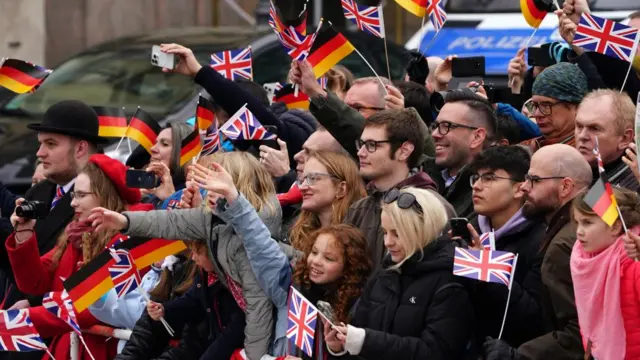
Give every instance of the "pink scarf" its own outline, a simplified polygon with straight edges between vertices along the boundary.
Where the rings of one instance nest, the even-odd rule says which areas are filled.
[[[621,308],[621,293],[620,285],[622,272],[621,267],[622,261],[627,255],[620,237],[614,243],[602,252],[594,255],[585,252],[581,243],[577,241],[573,247],[570,262],[577,311],[579,319],[579,323],[584,343],[592,341],[592,356],[597,359],[624,359],[626,346],[625,332]]]

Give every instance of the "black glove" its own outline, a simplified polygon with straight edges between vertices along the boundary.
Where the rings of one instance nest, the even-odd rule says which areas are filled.
[[[506,341],[487,337],[484,344],[484,348],[485,360],[522,360],[522,357],[519,356],[516,349],[510,346]]]
[[[410,60],[407,66],[407,73],[409,77],[409,81],[415,82],[423,86],[425,85],[429,72],[429,68],[428,63],[426,58],[423,54],[416,50],[412,50],[409,54],[410,56]]]

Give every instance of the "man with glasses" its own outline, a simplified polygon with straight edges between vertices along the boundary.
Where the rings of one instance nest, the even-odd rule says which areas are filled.
[[[444,193],[445,198],[453,205],[458,215],[472,220],[474,216],[471,189],[469,182],[470,173],[466,168],[476,155],[491,143],[495,134],[496,124],[496,116],[493,108],[487,100],[473,94],[457,92],[446,97],[446,101],[437,118],[431,127],[432,131],[431,135],[435,143],[435,163],[439,167],[446,186]]]
[[[627,149],[634,140],[635,105],[626,93],[621,93],[617,90],[601,89],[590,93],[586,96],[578,108],[575,131],[576,147],[592,167],[595,182],[599,176],[599,171],[596,156],[593,151],[597,137],[599,150],[603,163],[605,172],[610,184],[626,188],[636,192],[640,189],[640,185],[631,168],[625,161],[624,156]]]
[[[543,136],[522,142],[534,152],[544,146],[552,144],[567,144],[571,146],[575,145],[574,131],[575,127],[575,119],[578,106],[588,90],[587,77],[577,66],[569,63],[562,62],[545,69],[534,80],[531,101],[526,103],[527,110],[535,120]]]
[[[510,344],[503,340],[490,339],[484,343],[485,360],[523,359],[542,360],[571,360],[584,358],[584,352],[575,305],[570,266],[570,258],[573,246],[576,240],[576,226],[571,220],[571,202],[580,193],[588,189],[592,180],[592,173],[589,164],[575,148],[565,144],[554,144],[542,148],[533,155],[528,173],[520,189],[526,195],[522,214],[528,218],[541,217],[546,220],[546,231],[539,247],[544,256],[541,268],[542,281],[544,285],[541,295],[542,314],[546,333],[523,344],[516,349]]]
[[[368,250],[373,262],[376,266],[380,264],[385,253],[384,241],[380,223],[381,203],[384,194],[392,189],[408,186],[429,190],[440,199],[447,210],[449,216],[454,218],[455,214],[452,206],[438,194],[437,185],[420,167],[423,156],[423,142],[426,135],[424,125],[416,111],[412,108],[400,110],[384,110],[369,117],[361,136],[356,142],[361,176],[368,181],[367,190],[370,195],[353,204],[345,217],[345,222],[360,228],[368,242]]]
[[[525,342],[543,334],[540,299],[542,286],[540,270],[543,255],[540,251],[540,242],[545,232],[544,219],[525,217],[523,213],[524,195],[520,188],[528,171],[531,157],[527,150],[519,146],[499,146],[489,148],[478,155],[468,167],[471,173],[470,184],[472,186],[474,211],[478,214],[477,227],[482,239],[489,238],[493,235],[495,249],[519,254],[516,272],[513,278],[509,308],[509,315],[506,320],[503,339],[513,346],[519,346]],[[488,336],[498,338],[509,291],[506,287],[489,283],[479,283],[473,301],[476,311],[477,339],[484,339]]]

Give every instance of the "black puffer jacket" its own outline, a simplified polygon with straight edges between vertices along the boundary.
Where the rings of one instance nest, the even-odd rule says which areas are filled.
[[[115,360],[141,360],[156,359],[166,351],[172,349],[169,345],[170,337],[162,324],[151,319],[145,309],[135,325],[130,338],[120,354],[116,356]],[[170,299],[176,298],[183,294],[176,294],[173,290],[184,282],[190,280],[186,277],[191,274],[192,267],[196,265],[190,260],[183,261],[174,265],[172,288]],[[182,334],[182,328],[172,328],[176,333],[176,337],[180,338]],[[157,301],[159,299],[152,299]]]
[[[465,286],[466,280],[452,275],[454,244],[450,239],[443,237],[425,248],[421,259],[419,252],[401,266],[400,271],[387,269],[378,271],[366,286],[352,322],[353,326],[365,329],[366,335],[359,357],[369,360],[415,360],[419,359],[440,360],[450,360],[467,359],[472,345],[474,318],[472,307]],[[391,265],[389,256],[385,260],[385,268]]]

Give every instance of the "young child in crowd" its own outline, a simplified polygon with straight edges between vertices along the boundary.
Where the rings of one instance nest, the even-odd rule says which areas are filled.
[[[640,359],[640,263],[629,257],[625,251],[624,242],[624,229],[620,217],[610,226],[598,215],[592,209],[585,201],[586,195],[582,195],[573,200],[573,217],[577,225],[577,240],[572,250],[570,263],[581,334],[586,351],[596,359]],[[640,199],[637,193],[616,187],[613,191],[623,219],[629,231],[634,234],[640,234]]]

